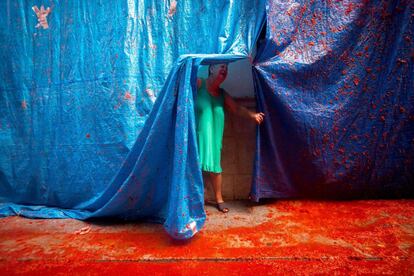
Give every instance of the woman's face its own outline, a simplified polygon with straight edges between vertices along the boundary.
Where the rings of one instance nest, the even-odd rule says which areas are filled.
[[[221,83],[222,82],[226,79],[228,70],[227,64],[215,64],[210,66],[210,75],[213,79],[217,80]]]

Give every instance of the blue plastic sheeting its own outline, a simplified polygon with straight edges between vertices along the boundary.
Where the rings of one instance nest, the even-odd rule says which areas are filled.
[[[259,108],[266,114],[266,118],[258,133],[254,178],[251,195],[256,202],[259,198],[324,197],[334,197],[349,198],[387,196],[412,196],[414,191],[414,15],[413,1],[281,1],[273,0],[267,3],[267,32],[265,41],[259,50],[254,69],[254,75]]]
[[[250,55],[266,14],[264,1],[131,1],[1,1],[0,6],[0,54],[1,58],[0,73],[0,216],[19,215],[32,218],[71,218],[82,219],[111,216],[126,219],[145,219],[163,223],[168,233],[175,238],[184,239],[193,236],[202,226],[205,220],[202,178],[199,167],[195,141],[193,99],[198,65],[202,62],[230,61]]]

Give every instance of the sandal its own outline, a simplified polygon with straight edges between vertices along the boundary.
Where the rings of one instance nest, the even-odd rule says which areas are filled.
[[[225,213],[229,212],[229,208],[228,208],[226,203],[224,202],[219,202],[221,203],[216,203],[216,206],[218,210],[224,213]]]

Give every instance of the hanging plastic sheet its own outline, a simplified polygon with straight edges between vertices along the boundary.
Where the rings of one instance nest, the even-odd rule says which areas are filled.
[[[169,234],[176,238],[189,238],[200,229],[204,222],[203,190],[196,152],[194,133],[193,87],[191,80],[196,74],[199,62],[230,61],[250,54],[264,19],[265,6],[264,1],[121,1],[112,2],[98,1],[4,1],[0,3],[1,75],[0,92],[0,216],[18,215],[34,218],[84,218],[112,216],[128,219],[144,219],[162,222]],[[183,54],[227,54],[218,56],[183,56]]]
[[[414,194],[414,28],[413,1],[286,1],[270,0],[267,5],[267,29],[266,38],[256,57],[254,73],[259,108],[266,114],[266,118],[258,133],[254,178],[251,194],[254,201],[263,198],[284,198],[308,196],[349,198],[383,196],[409,196]]]

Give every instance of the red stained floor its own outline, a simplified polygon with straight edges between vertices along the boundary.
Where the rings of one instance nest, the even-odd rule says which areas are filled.
[[[313,201],[309,200],[281,200],[259,205],[240,201],[231,203],[231,212],[227,214],[218,213],[213,207],[206,206],[208,217],[205,228],[191,240],[186,242],[175,241],[168,237],[161,225],[141,223],[123,223],[107,221],[86,222],[74,220],[33,220],[20,217],[9,217],[0,219],[0,275],[28,274],[26,275],[107,274],[132,275],[148,273],[158,275],[225,274],[229,275],[250,274],[264,275],[287,274],[338,274],[342,275],[365,274],[414,275],[414,200]]]

